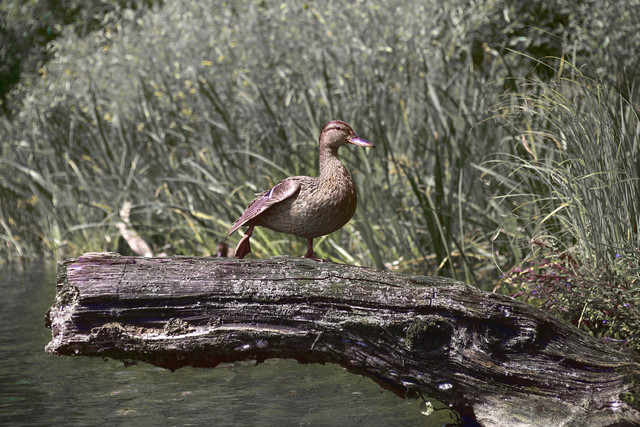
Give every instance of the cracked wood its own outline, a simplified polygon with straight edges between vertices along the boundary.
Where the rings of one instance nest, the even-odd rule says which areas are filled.
[[[285,257],[257,260],[216,259],[189,257],[167,258],[122,257],[115,254],[89,254],[60,264],[56,300],[47,317],[53,336],[46,350],[55,354],[111,357],[128,363],[142,361],[174,370],[183,366],[213,367],[224,362],[273,358],[292,358],[307,363],[338,363],[353,372],[366,376],[400,395],[425,393],[451,405],[470,419],[501,426],[522,418],[551,424],[579,422],[587,415],[595,422],[622,421],[640,422],[639,414],[622,396],[637,395],[638,364],[586,334],[551,317],[533,307],[504,296],[482,292],[463,283],[437,277],[415,276],[364,268]]]

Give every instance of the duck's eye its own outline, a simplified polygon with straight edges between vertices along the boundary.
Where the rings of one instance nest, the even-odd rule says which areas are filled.
[[[335,129],[337,130],[341,130],[343,129],[339,126],[336,126]]]

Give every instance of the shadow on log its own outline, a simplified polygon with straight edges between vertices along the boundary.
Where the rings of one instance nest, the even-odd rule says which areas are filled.
[[[618,423],[640,423],[640,412],[628,404],[638,393],[639,364],[590,336],[529,305],[504,296],[483,292],[462,283],[438,277],[415,276],[351,266],[286,257],[257,260],[218,259],[189,257],[167,258],[122,257],[115,254],[90,254],[59,264],[57,297],[46,318],[53,336],[45,351],[55,354],[109,357],[131,363],[142,361],[173,370],[184,366],[214,367],[221,363],[251,359],[260,362],[269,358],[292,358],[304,363],[337,363],[352,372],[366,376],[399,395],[425,394],[448,404],[469,421],[489,425],[606,425]]]

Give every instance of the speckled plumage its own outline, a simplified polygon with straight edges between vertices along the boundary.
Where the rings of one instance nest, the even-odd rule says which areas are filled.
[[[286,178],[271,189],[257,195],[239,219],[235,221],[227,235],[231,234],[243,225],[250,227],[236,249],[236,256],[241,258],[250,252],[249,239],[255,226],[262,226],[273,230],[306,238],[309,247],[304,257],[313,258],[313,239],[336,231],[348,222],[354,214],[357,203],[356,189],[350,173],[338,158],[338,150],[340,146],[349,143],[366,147],[375,147],[372,143],[359,138],[347,123],[340,121],[332,121],[325,125],[320,135],[319,146],[319,163],[320,172],[318,177],[298,176]]]

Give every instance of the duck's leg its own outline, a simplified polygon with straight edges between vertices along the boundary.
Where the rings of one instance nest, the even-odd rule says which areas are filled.
[[[307,238],[307,240],[308,248],[306,254],[302,257],[304,258],[308,258],[315,259],[315,257],[313,255],[313,238]]]
[[[250,238],[252,234],[255,224],[250,224],[249,228],[240,241],[238,245],[235,250],[235,256],[240,259],[244,258],[247,254],[251,252],[250,243]]]
[[[313,238],[307,238],[308,249],[306,254],[302,257],[305,258],[323,262],[328,262],[327,260],[313,256]]]

